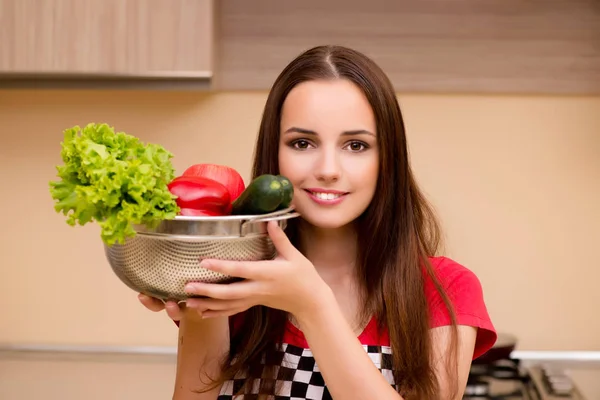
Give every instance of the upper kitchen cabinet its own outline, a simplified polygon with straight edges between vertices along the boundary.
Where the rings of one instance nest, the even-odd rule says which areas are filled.
[[[214,23],[213,0],[0,0],[0,75],[16,76],[27,75],[38,78],[57,76],[66,78],[79,76],[172,79],[208,79],[212,77],[213,69]]]
[[[278,0],[219,0],[218,5],[218,67],[215,84],[219,90],[268,90],[284,66],[302,51],[320,44],[340,44],[352,47],[369,55],[384,69],[399,92],[442,93],[600,94],[600,0],[556,0],[552,1],[530,0],[327,0],[282,1]]]

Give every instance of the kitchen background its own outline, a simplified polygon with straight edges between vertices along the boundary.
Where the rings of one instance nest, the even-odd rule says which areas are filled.
[[[148,355],[143,366],[134,361],[104,361],[97,364],[112,385],[102,385],[102,394],[84,392],[101,376],[43,358],[37,368],[24,359],[0,361],[0,399],[29,399],[38,393],[74,394],[85,393],[86,398],[131,398],[145,390],[144,398],[168,398],[172,383],[172,355],[178,331],[164,314],[149,313],[109,269],[96,226],[70,227],[54,210],[47,183],[54,178],[64,128],[101,121],[148,141],[161,144],[176,155],[173,161],[178,173],[195,162],[230,164],[248,180],[256,132],[270,84],[289,60],[310,46],[326,43],[346,44],[365,52],[378,61],[394,81],[405,117],[413,165],[420,182],[441,215],[446,235],[446,254],[474,270],[482,282],[489,311],[498,330],[517,336],[519,352],[595,355],[600,351],[600,271],[595,253],[600,235],[600,2],[590,0],[525,1],[521,0],[403,1],[307,1],[177,0],[167,1],[119,0],[0,0],[0,180],[3,184],[0,206],[3,210],[0,273],[0,346],[29,348],[145,351],[167,357],[158,361]],[[600,386],[591,379],[585,382],[594,399],[600,399]],[[137,387],[122,375],[134,371],[144,377]],[[74,378],[55,388],[62,370]]]

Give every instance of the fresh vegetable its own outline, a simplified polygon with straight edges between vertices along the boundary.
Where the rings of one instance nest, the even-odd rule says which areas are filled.
[[[242,176],[234,169],[228,166],[213,164],[195,164],[186,169],[182,175],[185,176],[197,176],[212,179],[220,183],[226,187],[230,194],[231,201],[235,201],[245,189],[245,185]]]
[[[231,208],[230,194],[226,187],[217,181],[203,177],[197,176],[179,176],[169,183],[168,188],[173,195],[177,196],[176,200],[177,204],[182,210],[181,215],[226,215],[230,214]]]
[[[101,238],[108,245],[123,243],[126,238],[136,235],[131,224],[142,224],[153,226],[162,220],[174,218],[179,211],[175,198],[170,192],[167,185],[174,178],[174,169],[171,163],[172,154],[159,145],[142,143],[139,139],[123,132],[116,132],[109,125],[90,123],[82,129],[78,126],[65,130],[61,154],[64,164],[57,167],[59,180],[50,182],[50,191],[52,198],[56,201],[55,210],[67,216],[66,222],[70,225],[84,225],[95,220],[101,226]]]
[[[269,174],[265,174],[259,176],[253,180],[239,197],[232,203],[232,214],[237,215],[250,215],[263,214],[275,211],[279,207],[283,200],[284,196],[284,192],[280,181],[277,176]]]
[[[294,191],[293,186],[289,180],[289,179],[281,175],[276,175],[282,187],[283,194],[281,203],[277,209],[284,209],[290,207],[293,197]]]
[[[220,216],[224,215],[222,213],[208,210],[185,209],[181,209],[180,214],[182,216]]]

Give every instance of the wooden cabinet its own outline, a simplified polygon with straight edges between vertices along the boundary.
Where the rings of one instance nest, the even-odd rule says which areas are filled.
[[[360,50],[373,58],[386,72],[399,92],[422,93],[472,93],[600,94],[600,0],[565,0],[543,1],[513,0],[367,0],[312,0],[292,1],[270,0],[218,0],[218,69],[215,84],[221,90],[268,90],[284,66],[304,50],[320,44],[341,44]]]
[[[212,76],[213,66],[213,0],[0,0],[0,74],[43,76],[47,75],[70,76],[84,75],[95,76],[123,76],[165,78],[208,78]]]

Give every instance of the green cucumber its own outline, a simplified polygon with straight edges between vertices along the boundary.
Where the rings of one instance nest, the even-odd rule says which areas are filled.
[[[276,176],[280,182],[282,186],[283,194],[283,198],[281,203],[277,209],[284,209],[290,207],[293,198],[294,192],[293,186],[289,180],[289,179],[281,175]]]
[[[232,204],[232,215],[259,215],[269,213],[275,211],[281,204],[284,198],[284,191],[281,183],[277,176],[269,174],[263,174],[254,179],[246,188],[242,193]]]

